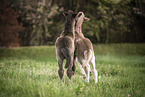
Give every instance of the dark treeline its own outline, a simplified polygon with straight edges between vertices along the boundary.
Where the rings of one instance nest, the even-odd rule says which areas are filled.
[[[84,23],[83,26],[83,31],[84,35],[90,39],[93,43],[123,43],[127,42],[134,43],[138,43],[145,42],[145,1],[143,0],[0,0],[0,47],[9,47],[20,46],[41,45],[45,45],[54,44],[55,41],[62,31],[64,22],[64,17],[62,13],[69,10],[72,10],[76,12],[83,11],[88,18],[90,18],[90,21]]]

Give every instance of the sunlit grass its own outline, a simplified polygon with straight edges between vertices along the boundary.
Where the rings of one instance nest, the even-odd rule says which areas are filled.
[[[96,68],[98,72],[99,76],[99,80],[97,85],[95,85],[92,75],[90,77],[90,83],[86,83],[81,75],[80,69],[77,64],[77,66],[75,75],[73,77],[73,83],[70,83],[66,75],[66,69],[64,74],[63,81],[59,81],[58,72],[57,74],[58,66],[56,60],[55,54],[55,50],[54,46],[46,47],[27,47],[8,49],[0,49],[0,87],[0,97],[72,97],[70,96],[77,97],[126,97],[130,96],[137,97],[145,97],[145,82],[144,84],[145,78],[145,57],[142,52],[140,55],[140,51],[143,52],[144,50],[143,44],[129,44],[114,44],[106,45],[100,44],[102,45],[94,45],[96,60]],[[134,51],[126,52],[130,49],[127,48],[131,48],[134,47]],[[112,56],[111,54],[112,51]]]

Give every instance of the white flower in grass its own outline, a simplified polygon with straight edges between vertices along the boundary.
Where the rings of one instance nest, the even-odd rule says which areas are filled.
[[[97,77],[100,79],[101,77],[102,76]]]

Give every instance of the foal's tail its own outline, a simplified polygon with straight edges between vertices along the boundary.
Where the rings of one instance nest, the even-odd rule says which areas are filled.
[[[65,48],[61,48],[61,52],[62,52],[66,59],[66,63],[65,68],[69,68],[68,67],[71,63],[71,57],[69,49]]]
[[[85,58],[84,62],[85,61],[83,65],[83,67],[87,66],[89,63],[92,57],[93,52],[92,51],[90,48],[89,50],[85,50],[84,53],[84,60]]]
[[[91,61],[89,60],[92,58],[92,54],[93,54],[92,50],[88,49],[90,50],[85,50],[84,53],[85,60]]]

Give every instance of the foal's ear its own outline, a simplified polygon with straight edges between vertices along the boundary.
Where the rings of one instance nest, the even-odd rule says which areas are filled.
[[[78,16],[79,17],[83,14],[81,13],[79,13]]]
[[[68,14],[69,13],[65,12],[63,14],[66,18]]]
[[[89,18],[85,17],[84,18],[84,22],[86,22],[90,20]]]
[[[83,12],[79,12],[76,17],[76,21],[82,14],[83,16]]]

